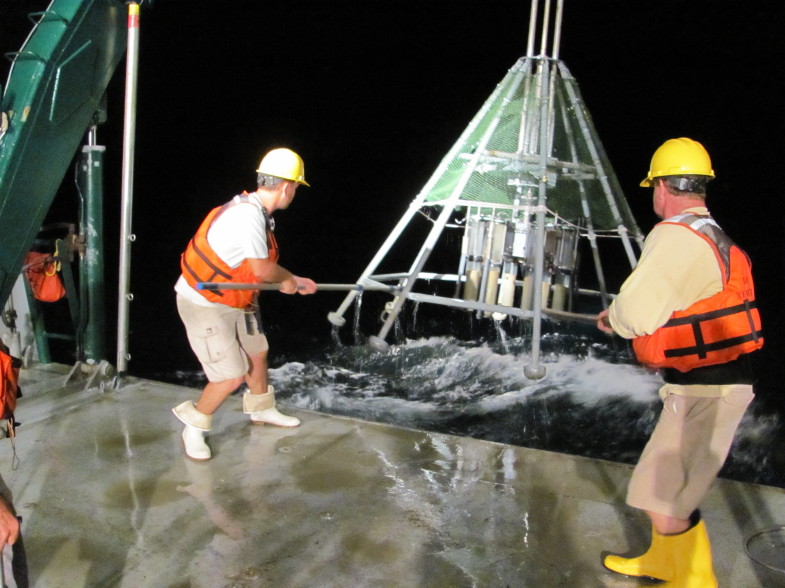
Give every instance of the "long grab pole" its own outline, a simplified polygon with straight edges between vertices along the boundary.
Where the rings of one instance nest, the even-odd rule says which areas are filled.
[[[217,291],[226,290],[244,290],[275,291],[280,289],[281,283],[245,283],[201,282],[196,285],[197,290]],[[317,291],[353,291],[357,292],[370,291],[381,291],[396,294],[402,291],[403,287],[377,283],[364,285],[354,284],[326,283],[317,283]],[[442,299],[434,296],[419,294],[410,294],[411,298],[417,301],[438,303],[459,308],[477,308],[481,310],[486,309],[489,305],[481,303],[469,303],[461,299]],[[596,314],[588,315],[546,308],[540,311],[552,319],[579,322],[590,324],[596,324]],[[509,311],[512,315],[529,317],[528,312],[524,313],[504,306],[505,311]],[[500,307],[492,307],[491,310],[498,311]]]
[[[132,227],[133,175],[136,110],[139,33],[139,3],[128,3],[128,24],[126,68],[122,185],[122,198],[120,253],[120,270],[118,304],[118,322],[117,367],[118,377],[125,374],[130,357],[128,350],[129,304],[133,297],[130,291],[130,271],[131,245],[135,238],[131,231]]]
[[[258,290],[265,291],[280,290],[281,283],[245,283],[201,282],[196,285],[198,290],[216,291],[227,290]],[[321,283],[317,285],[317,291],[354,291],[361,292],[366,290],[371,291],[378,291],[397,292],[401,290],[401,287],[381,284],[370,284],[366,285],[352,284],[331,284]]]

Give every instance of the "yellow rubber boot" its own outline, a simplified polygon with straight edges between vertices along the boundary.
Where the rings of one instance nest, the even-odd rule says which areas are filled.
[[[675,574],[666,585],[671,588],[718,588],[718,582],[713,571],[711,548],[705,524],[702,519],[693,527],[681,534],[664,537]]]
[[[630,576],[644,576],[667,581],[674,579],[675,575],[666,540],[671,537],[658,534],[652,524],[652,537],[650,547],[643,555],[633,558],[625,558],[615,555],[607,555],[604,561],[604,566],[615,572]]]

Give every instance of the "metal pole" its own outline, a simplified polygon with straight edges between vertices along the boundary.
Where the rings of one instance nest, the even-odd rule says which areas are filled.
[[[197,284],[197,290],[217,291],[230,290],[247,290],[276,291],[280,289],[281,283],[245,283],[201,282]],[[365,285],[359,284],[347,284],[319,283],[317,286],[318,291],[376,291],[397,292],[402,289],[397,286],[387,285],[378,283]]]
[[[542,282],[544,270],[545,216],[544,212],[547,200],[547,166],[549,139],[548,134],[549,89],[548,76],[549,66],[547,60],[543,58],[540,64],[539,77],[540,102],[539,107],[540,138],[539,155],[540,159],[538,204],[536,216],[536,246],[534,278],[532,338],[531,363],[524,367],[524,375],[531,379],[540,379],[545,376],[546,370],[544,366],[540,364],[540,347],[542,308]]]
[[[612,196],[614,191],[611,187],[611,181],[615,181],[615,176],[611,170],[605,170],[602,163],[603,159],[608,160],[601,151],[602,147],[598,136],[590,123],[588,112],[581,108],[581,103],[577,86],[567,82],[564,86],[568,95],[581,131],[584,137],[606,198],[607,203],[617,225],[616,229],[621,239],[631,267],[635,267],[637,263],[637,257],[632,248],[627,229],[621,216],[619,208]],[[557,62],[563,79],[572,79],[572,76],[566,66],[561,62]],[[634,233],[638,236],[640,231],[634,226]],[[642,249],[642,238],[636,240]],[[616,193],[622,194],[620,186]],[[627,202],[622,199],[623,204]]]
[[[126,81],[123,154],[121,234],[119,268],[120,272],[118,302],[118,326],[117,365],[118,377],[126,372],[129,358],[128,342],[129,304],[133,297],[130,291],[130,272],[131,244],[136,237],[131,233],[132,223],[133,180],[133,164],[136,110],[136,101],[139,35],[139,3],[128,3],[128,29],[126,67]]]
[[[105,359],[105,339],[104,254],[103,231],[103,157],[106,147],[96,144],[95,127],[88,134],[88,144],[83,147],[79,169],[79,183],[84,201],[80,222],[80,232],[85,238],[85,249],[80,269],[80,278],[84,308],[82,314],[82,321],[85,326],[83,334],[83,346],[85,359],[97,362]]]
[[[555,23],[552,56],[555,60],[559,58],[560,43],[563,12],[563,0],[558,0],[557,5],[557,13]]]
[[[597,235],[594,228],[594,223],[586,189],[584,180],[580,179],[578,183],[579,192],[583,214],[586,222],[589,243],[598,280],[598,285],[604,309],[609,305],[609,299],[597,241]],[[567,100],[564,96],[564,90],[562,85],[559,95],[560,110],[569,141],[571,155],[573,162],[578,162],[579,158],[576,147],[576,137],[569,123],[568,116],[566,109]],[[597,174],[601,173],[595,168]]]
[[[540,56],[544,58],[547,54],[548,33],[549,29],[551,0],[546,0],[545,3],[542,23]]]
[[[539,0],[531,0],[530,12],[529,27],[526,57],[532,57],[534,53],[535,34],[538,6]]]
[[[358,281],[362,281],[368,278],[376,269],[393,245],[405,230],[410,220],[416,215],[420,208],[423,199],[418,199],[409,206],[406,213],[397,224],[393,231],[387,238],[382,246],[368,265],[360,277]],[[360,291],[351,290],[349,293],[336,311],[328,313],[328,320],[333,324],[340,327],[345,324],[345,320],[342,315],[347,311]]]

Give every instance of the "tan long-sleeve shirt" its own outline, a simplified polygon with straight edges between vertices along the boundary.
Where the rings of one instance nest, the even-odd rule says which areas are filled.
[[[635,268],[623,284],[618,295],[609,307],[609,321],[616,334],[628,339],[651,334],[666,322],[674,311],[686,309],[695,302],[723,290],[721,271],[713,250],[707,242],[686,226],[673,224],[657,224],[646,238],[641,256]],[[708,216],[706,207],[693,207],[682,212]]]

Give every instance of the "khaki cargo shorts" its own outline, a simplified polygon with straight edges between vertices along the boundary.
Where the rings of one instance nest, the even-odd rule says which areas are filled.
[[[700,391],[704,393],[714,389],[714,397],[683,395],[690,387],[667,384],[662,388],[663,407],[659,420],[633,472],[628,489],[627,504],[633,507],[686,520],[698,506],[716,478],[728,455],[737,427],[754,396],[751,385],[699,386]]]
[[[191,347],[201,364],[209,382],[220,382],[243,376],[248,372],[249,366],[248,355],[256,355],[269,349],[268,341],[262,330],[258,315],[228,306],[210,307],[199,305],[178,294],[177,299],[178,312],[185,326],[188,339]]]

